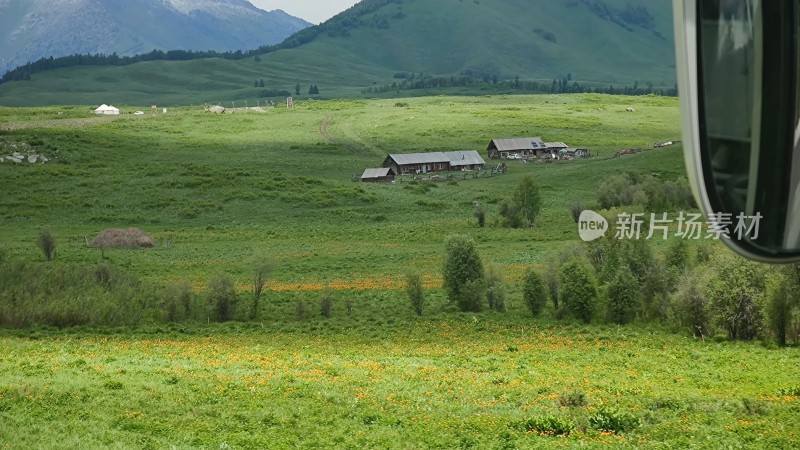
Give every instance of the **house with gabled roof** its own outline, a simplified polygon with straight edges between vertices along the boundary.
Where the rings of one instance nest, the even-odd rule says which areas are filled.
[[[515,138],[493,139],[489,144],[487,150],[490,159],[515,159],[533,157],[538,156],[548,151],[546,143],[539,137],[530,137],[528,138]]]
[[[404,154],[389,154],[382,165],[385,168],[391,168],[396,174],[420,174],[453,171],[456,170],[476,170],[483,169],[486,164],[485,160],[475,151],[469,150],[469,151],[435,152]]]
[[[360,179],[363,182],[388,182],[394,180],[396,173],[390,168],[369,168],[365,170]]]

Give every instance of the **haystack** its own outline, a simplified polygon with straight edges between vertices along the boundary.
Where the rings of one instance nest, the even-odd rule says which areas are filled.
[[[126,229],[107,229],[98,234],[90,243],[91,247],[108,248],[151,248],[155,246],[155,242],[153,238],[143,231],[137,228],[130,228]]]

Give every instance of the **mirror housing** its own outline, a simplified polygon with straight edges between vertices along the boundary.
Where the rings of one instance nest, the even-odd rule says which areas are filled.
[[[698,204],[708,219],[710,226],[725,230],[723,241],[733,250],[749,259],[773,263],[800,261],[800,102],[798,98],[798,45],[800,0],[674,0],[676,63],[682,122],[684,154],[690,184]]]

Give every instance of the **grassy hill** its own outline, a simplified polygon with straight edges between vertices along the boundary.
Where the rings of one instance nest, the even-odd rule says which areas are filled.
[[[493,97],[432,97],[397,100],[300,101],[295,109],[270,108],[264,113],[213,115],[196,108],[171,109],[167,114],[94,118],[87,108],[61,107],[42,109],[0,108],[0,130],[2,152],[29,145],[54,161],[44,165],[0,165],[0,240],[15,257],[36,259],[35,234],[42,228],[50,228],[63,242],[59,257],[71,261],[94,261],[98,250],[83,247],[84,238],[110,227],[140,226],[160,239],[174,238],[174,248],[143,252],[110,252],[110,257],[158,283],[184,278],[201,288],[210,275],[222,269],[246,274],[247,255],[260,250],[277,256],[277,283],[288,286],[337,282],[352,286],[362,282],[393,283],[412,260],[420,270],[438,276],[443,238],[452,232],[473,233],[491,261],[518,277],[525,265],[541,263],[547,256],[578,237],[567,207],[572,200],[595,203],[597,186],[608,176],[630,170],[675,179],[685,175],[680,150],[673,148],[617,159],[610,158],[617,149],[651,146],[659,141],[679,138],[677,99],[652,97],[545,95]],[[492,137],[535,136],[591,149],[599,158],[567,164],[513,164],[506,176],[442,184],[425,190],[408,183],[365,185],[349,181],[368,167],[379,167],[387,153],[472,149],[484,152]],[[541,226],[532,231],[495,227],[479,230],[474,224],[472,204],[477,200],[487,205],[490,223],[497,218],[499,203],[524,175],[532,175],[544,190]],[[334,142],[327,140],[319,131],[324,123]],[[637,114],[625,113],[626,106],[635,106]],[[246,276],[237,282],[246,286]]]
[[[0,447],[43,448],[63,447],[300,448],[704,448],[703,442],[734,448],[795,448],[798,441],[798,348],[775,350],[764,344],[692,338],[688,327],[678,335],[661,323],[584,324],[559,317],[549,305],[545,317],[533,318],[524,305],[520,284],[527,268],[547,269],[550,257],[580,243],[568,206],[575,199],[594,207],[599,184],[611,176],[630,171],[667,181],[685,176],[680,145],[612,159],[614,151],[678,137],[680,121],[676,98],[588,95],[487,96],[299,102],[296,108],[214,115],[190,107],[141,116],[95,117],[84,107],[0,108],[0,153],[33,152],[51,158],[47,164],[0,164],[0,314],[4,319],[49,302],[64,311],[85,304],[76,316],[114,301],[108,320],[130,320],[120,304],[154,300],[202,311],[213,275],[227,273],[240,293],[235,311],[246,310],[253,256],[270,256],[275,264],[259,315],[252,321],[207,325],[208,315],[180,324],[145,315],[138,326],[0,328]],[[438,183],[412,182],[372,185],[351,182],[352,175],[380,164],[386,153],[428,150],[484,149],[492,137],[533,135],[592,149],[595,158],[549,164],[510,162],[507,175]],[[447,307],[441,283],[445,236],[456,233],[472,236],[485,265],[493,264],[506,280],[508,312],[458,313]],[[534,178],[542,193],[542,210],[534,229],[509,229],[496,225],[500,203],[526,174]],[[156,237],[157,248],[103,251],[85,246],[84,240],[105,228],[139,226]],[[426,304],[423,317],[413,315],[403,285],[405,273],[424,273]],[[58,242],[55,260],[45,263],[34,242],[42,227],[51,230]],[[472,212],[476,200],[487,206],[489,227],[478,228]],[[332,316],[321,317],[321,296],[333,298]],[[167,293],[148,300],[152,288]],[[28,295],[44,288],[46,299]]]
[[[661,82],[671,83],[674,78],[671,68],[673,58],[672,41],[671,3],[667,1],[608,1],[486,0],[480,1],[446,0],[436,2],[412,1],[390,1],[375,11],[365,8],[358,14],[337,18],[326,25],[326,30],[304,49],[309,52],[352,55],[386,69],[441,74],[450,74],[470,71],[495,75],[504,80],[518,76],[547,79],[560,78],[570,73],[578,80],[606,83]]]
[[[599,85],[651,85],[658,89],[674,87],[674,58],[670,2],[635,0],[443,0],[432,2],[417,0],[366,0],[324,24],[302,31],[288,40],[285,49],[237,61],[212,59],[181,62],[148,62],[125,67],[77,67],[33,74],[32,80],[0,84],[0,104],[8,106],[32,105],[121,103],[147,105],[155,103],[170,105],[241,101],[256,102],[264,89],[294,92],[296,83],[301,85],[301,95],[305,95],[310,84],[318,85],[322,97],[364,97],[368,88],[400,82],[399,73],[427,76],[456,76],[466,74],[489,83],[469,87],[403,92],[403,96],[436,93],[465,93],[496,92],[492,82],[517,78],[549,84],[553,79],[569,78],[580,83]],[[265,88],[254,88],[254,81],[264,79]]]

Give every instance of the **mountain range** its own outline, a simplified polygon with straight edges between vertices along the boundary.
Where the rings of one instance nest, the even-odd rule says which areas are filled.
[[[43,57],[57,57],[75,54],[99,54],[127,56],[158,50],[201,50],[234,51],[279,43],[289,36],[312,24],[279,10],[268,12],[257,8],[245,0],[0,0],[0,74],[15,67]]]
[[[364,0],[326,22],[298,31],[280,44],[244,53],[238,58],[209,58],[186,61],[149,61],[123,66],[77,66],[37,72],[23,80],[0,83],[0,104],[13,105],[128,103],[133,104],[199,104],[250,100],[300,91],[304,96],[310,84],[318,88],[322,97],[352,97],[382,95],[423,95],[433,93],[476,93],[475,86],[443,91],[439,87],[457,85],[463,77],[484,81],[484,91],[504,80],[519,80],[548,85],[555,80],[597,87],[622,86],[647,86],[657,91],[675,87],[674,51],[671,0]],[[141,0],[147,2],[178,4],[178,0]],[[400,93],[401,86],[419,89],[412,93]],[[243,0],[228,0],[219,3],[244,4]],[[126,0],[105,0],[122,3]]]

